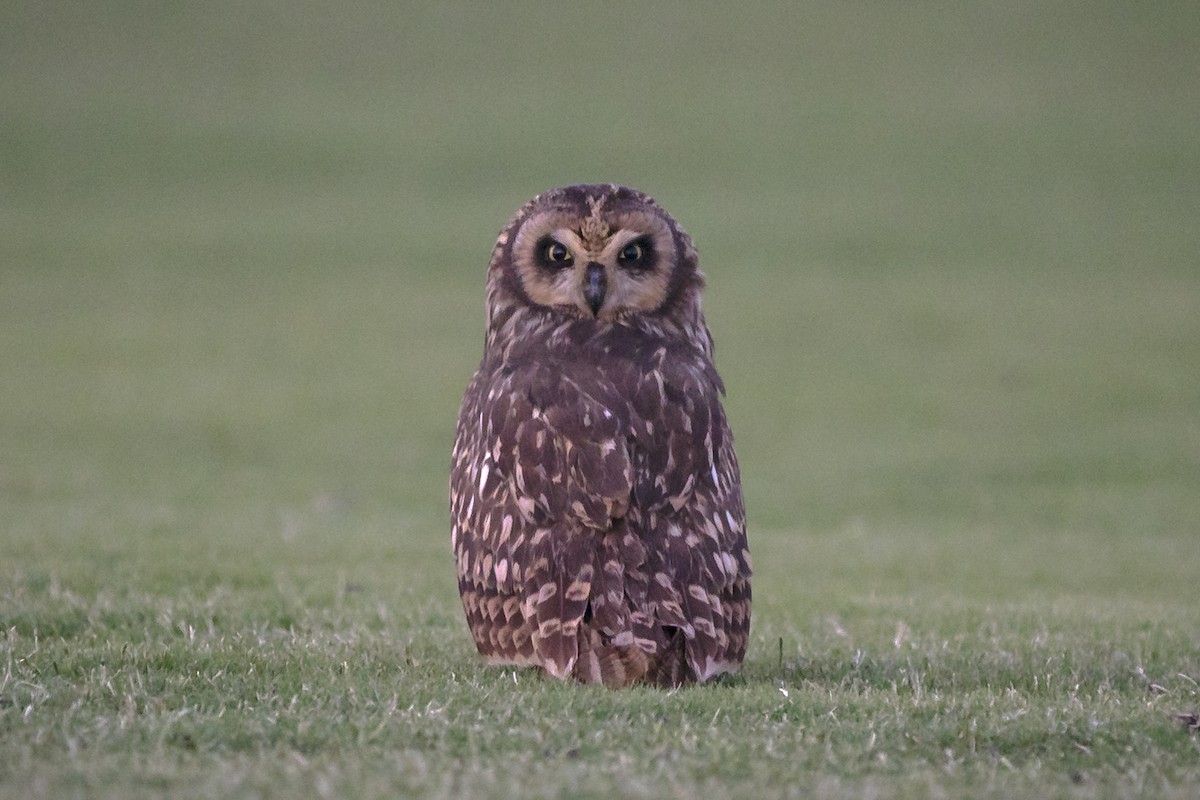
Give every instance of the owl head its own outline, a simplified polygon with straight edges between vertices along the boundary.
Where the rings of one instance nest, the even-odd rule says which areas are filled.
[[[546,191],[525,204],[498,237],[489,268],[489,316],[495,321],[508,306],[532,308],[542,315],[617,323],[640,317],[698,316],[703,277],[698,268],[698,258],[689,236],[662,207],[645,194],[616,184],[582,184]]]

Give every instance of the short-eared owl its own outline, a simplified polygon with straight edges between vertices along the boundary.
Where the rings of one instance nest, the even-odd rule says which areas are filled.
[[[750,614],[750,566],[738,465],[720,397],[725,390],[712,362],[713,344],[700,307],[704,281],[692,241],[668,213],[645,194],[616,185],[578,185],[544,192],[522,207],[497,238],[487,273],[485,346],[482,362],[466,390],[457,426],[450,481],[452,534],[461,597],[475,644],[489,663],[538,666],[552,676],[619,687],[641,682],[669,687],[737,670],[746,652]]]

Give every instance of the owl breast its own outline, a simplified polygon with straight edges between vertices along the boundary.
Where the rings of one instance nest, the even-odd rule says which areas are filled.
[[[734,670],[744,656],[749,620],[749,565],[737,463],[720,401],[722,384],[705,353],[685,341],[671,340],[651,326],[595,325],[577,319],[526,333],[501,358],[485,359],[469,388],[459,422],[452,479],[452,510],[460,589],[471,630],[481,652],[492,662],[538,665],[554,676],[619,685],[642,681],[671,685]]]

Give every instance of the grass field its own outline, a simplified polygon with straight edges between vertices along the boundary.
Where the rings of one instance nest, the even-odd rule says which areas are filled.
[[[0,797],[381,797],[1195,797],[1200,788],[1200,738],[1175,716],[1200,713],[1200,22],[1193,3],[649,4],[92,4],[4,4],[0,54]],[[706,304],[741,458],[756,569],[753,638],[744,673],[722,684],[668,692],[572,687],[479,664],[461,618],[449,550],[445,479],[458,400],[482,349],[482,276],[495,234],[521,202],[546,187],[615,179],[653,193],[695,236],[710,283]]]

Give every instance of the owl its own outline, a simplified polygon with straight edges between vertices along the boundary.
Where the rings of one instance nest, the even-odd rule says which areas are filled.
[[[617,688],[641,683],[672,688],[738,670],[747,648],[751,600],[751,569],[738,464],[721,400],[725,389],[713,363],[713,342],[700,306],[704,280],[691,239],[669,214],[647,195],[618,185],[575,185],[542,193],[523,206],[496,239],[487,273],[485,346],[482,360],[466,390],[457,424],[450,480],[452,542],[462,603],[476,647],[488,663],[538,667],[550,676]]]

